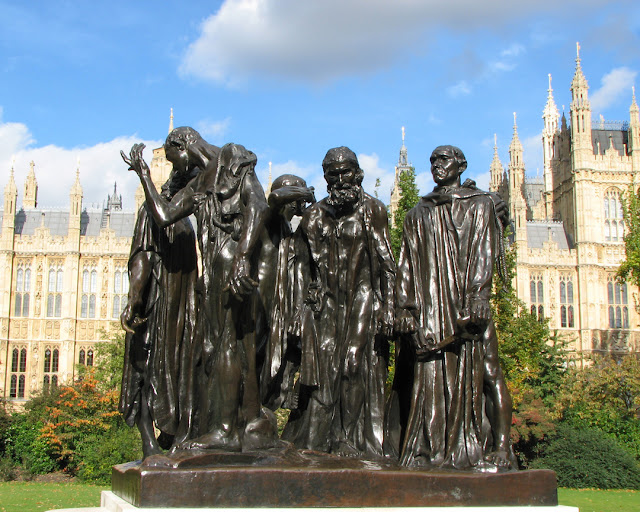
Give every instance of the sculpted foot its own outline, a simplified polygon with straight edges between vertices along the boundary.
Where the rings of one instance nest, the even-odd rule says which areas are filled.
[[[509,454],[508,450],[495,450],[485,455],[484,460],[486,462],[495,465],[499,469],[512,469],[512,465]]]
[[[178,449],[183,450],[206,449],[218,449],[228,451],[241,451],[241,445],[239,437],[237,434],[226,434],[223,432],[217,430],[192,440],[186,441],[178,446]]]

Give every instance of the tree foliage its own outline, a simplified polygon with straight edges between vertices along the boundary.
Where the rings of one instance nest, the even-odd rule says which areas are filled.
[[[513,401],[512,442],[521,461],[525,465],[536,455],[539,443],[555,430],[556,406],[557,392],[564,378],[564,344],[552,335],[546,319],[540,321],[528,311],[523,302],[518,299],[512,284],[515,273],[516,245],[511,245],[506,251],[506,279],[502,280],[497,272],[492,303],[499,344],[500,361]]]
[[[402,241],[403,227],[404,222],[407,212],[413,208],[419,201],[419,190],[416,184],[415,177],[415,169],[412,167],[400,174],[398,178],[398,183],[400,190],[400,198],[394,216],[394,222],[390,230],[390,239],[393,252],[397,262]]]
[[[619,268],[618,275],[621,279],[630,282],[636,286],[640,286],[640,196],[630,187],[623,200],[623,209],[626,232],[624,239],[626,256],[624,261]]]
[[[592,360],[591,364],[582,369],[575,368],[570,371],[559,400],[564,421],[576,428],[597,428],[604,432],[613,436],[640,460],[640,362],[635,357],[626,356],[619,359],[608,357],[597,357]]]
[[[545,447],[541,456],[530,467],[551,469],[555,471],[558,479],[559,487],[612,489],[621,488],[640,489],[640,468],[632,455],[628,452],[613,438],[606,436],[602,431],[592,428],[574,428],[568,425],[561,425],[556,433]]]

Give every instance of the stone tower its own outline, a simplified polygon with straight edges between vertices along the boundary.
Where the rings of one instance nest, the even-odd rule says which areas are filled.
[[[393,227],[395,220],[395,212],[397,209],[399,201],[401,197],[401,192],[399,182],[400,176],[405,172],[412,169],[412,165],[408,161],[407,150],[405,144],[405,128],[402,126],[402,145],[399,154],[399,160],[395,167],[395,173],[394,184],[391,192],[389,210],[391,218],[391,224]]]

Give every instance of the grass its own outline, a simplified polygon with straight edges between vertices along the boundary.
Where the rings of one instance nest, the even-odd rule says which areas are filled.
[[[40,512],[54,509],[80,507],[98,507],[100,503],[100,492],[108,488],[102,486],[73,483],[49,483],[27,482],[7,482],[0,484],[0,512]]]
[[[108,488],[100,486],[72,483],[0,482],[0,512],[39,512],[59,508],[86,507],[98,507],[100,503],[100,492]],[[559,504],[578,507],[581,512],[637,512],[640,508],[640,491],[620,490],[592,490],[558,489]]]
[[[628,490],[618,490],[572,489],[560,488],[558,491],[559,504],[570,506],[579,507],[580,512],[635,512],[640,510],[640,491]]]

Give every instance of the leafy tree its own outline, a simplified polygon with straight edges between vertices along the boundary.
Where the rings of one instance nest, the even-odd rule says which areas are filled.
[[[399,255],[402,239],[403,225],[407,212],[417,204],[419,200],[419,190],[416,184],[415,177],[415,169],[412,167],[399,175],[398,182],[401,195],[396,209],[394,222],[390,230],[390,239],[393,252],[397,262]]]
[[[618,276],[623,280],[628,281],[636,286],[640,286],[640,196],[630,187],[623,200],[623,207],[624,219],[627,233],[624,238],[626,255],[625,260],[618,269]]]
[[[516,246],[513,244],[505,250],[506,275],[504,280],[497,272],[492,303],[499,344],[500,361],[513,401],[512,441],[521,462],[526,465],[537,453],[540,441],[544,440],[555,428],[557,392],[564,378],[564,344],[551,334],[547,319],[540,321],[528,311],[523,302],[518,299],[512,284],[515,273]]]
[[[582,369],[575,368],[570,371],[560,395],[560,401],[563,421],[577,428],[595,427],[613,436],[640,460],[640,361],[631,355],[617,360],[611,357],[595,357],[590,365]]]

